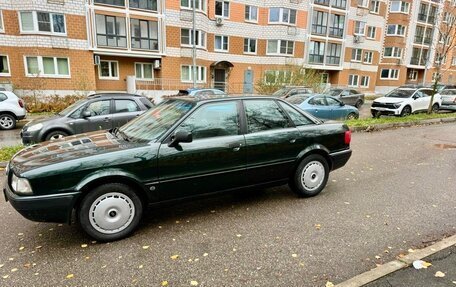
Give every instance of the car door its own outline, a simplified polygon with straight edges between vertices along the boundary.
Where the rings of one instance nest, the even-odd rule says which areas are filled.
[[[413,101],[413,107],[412,112],[426,110],[429,104],[430,98],[430,97],[425,94],[422,90],[417,90],[413,96],[414,100]]]
[[[111,99],[103,99],[101,100],[96,100],[89,103],[87,105],[83,111],[83,114],[88,111],[90,114],[90,116],[84,118],[80,121],[78,121],[79,129],[83,132],[87,132],[99,130],[107,130],[112,128],[111,111]]]
[[[326,103],[325,97],[323,96],[316,96],[314,97],[308,101],[309,106],[303,109],[316,117],[324,119],[328,118],[329,114],[329,108]]]
[[[112,126],[113,128],[122,126],[132,119],[138,116],[142,113],[139,106],[134,100],[130,99],[114,99],[113,111],[112,116]]]
[[[293,166],[300,149],[297,143],[300,137],[300,133],[293,123],[276,101],[271,99],[262,99],[260,100],[251,99],[242,101],[245,111],[246,133],[245,137],[246,141],[247,175],[248,184],[253,185],[261,183],[278,181],[288,177]]]
[[[333,98],[329,97],[325,97],[326,103],[327,103],[328,113],[326,118],[336,120],[345,119],[344,110],[342,109],[341,102]]]
[[[421,108],[419,109],[423,110],[427,110],[431,101],[431,97],[433,93],[434,92],[430,89],[423,89],[422,91],[421,89],[422,95],[422,106],[420,105]],[[434,98],[434,102],[437,100],[435,96]]]
[[[198,108],[174,130],[191,132],[193,136],[193,141],[189,143],[181,143],[174,147],[168,146],[169,138],[161,144],[158,156],[159,184],[159,194],[160,200],[168,200],[178,198],[187,197],[229,189],[235,188],[245,185],[245,139],[240,130],[240,120],[239,116],[240,102],[233,100],[205,104]]]

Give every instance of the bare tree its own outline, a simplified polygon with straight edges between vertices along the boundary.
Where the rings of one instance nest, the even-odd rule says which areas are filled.
[[[434,28],[437,34],[438,41],[434,44],[435,54],[436,52],[435,61],[435,75],[433,81],[432,88],[433,90],[430,103],[428,109],[428,114],[432,113],[432,108],[434,100],[434,96],[437,92],[438,85],[442,79],[442,75],[449,69],[445,69],[445,62],[452,59],[447,59],[452,56],[456,47],[456,7],[447,2],[443,8],[443,13],[439,13],[442,15],[441,22],[434,26]]]

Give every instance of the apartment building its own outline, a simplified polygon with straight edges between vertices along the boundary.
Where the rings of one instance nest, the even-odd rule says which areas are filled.
[[[455,6],[454,1],[406,0],[402,1],[380,0],[195,0],[195,10],[191,0],[0,0],[0,82],[20,91],[45,90],[50,93],[69,94],[82,90],[97,91],[125,91],[167,93],[192,86],[194,75],[198,87],[214,87],[233,93],[252,93],[257,82],[271,75],[287,74],[289,65],[301,65],[322,71],[321,81],[335,86],[348,86],[371,93],[385,91],[401,84],[422,82],[424,75],[430,81],[434,73],[432,66],[436,54],[429,44],[439,40],[432,27],[444,21],[443,11]],[[451,66],[456,63],[453,58],[445,62],[449,72],[445,73],[444,80],[451,81],[453,77]],[[193,71],[193,56],[196,52],[196,72]],[[194,17],[196,30],[192,32]]]

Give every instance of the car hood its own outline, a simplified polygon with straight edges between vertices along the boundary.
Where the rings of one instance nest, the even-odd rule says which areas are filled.
[[[383,103],[398,103],[403,102],[409,98],[402,98],[386,97],[381,97],[376,99],[375,98],[374,102]]]
[[[118,138],[106,131],[82,134],[66,137],[62,139],[53,141],[49,141],[27,147],[16,154],[10,162],[10,167],[18,175],[36,168],[87,157],[124,150],[136,147],[147,145],[147,143],[140,143],[128,142]]]
[[[31,126],[40,123],[44,123],[50,121],[61,119],[63,118],[63,117],[57,114],[49,117],[41,117],[34,119],[26,124],[24,125],[24,129],[26,129]]]

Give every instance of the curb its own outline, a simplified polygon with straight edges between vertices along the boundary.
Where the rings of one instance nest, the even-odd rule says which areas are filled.
[[[334,287],[360,287],[364,285],[379,279],[387,275],[397,271],[408,267],[416,260],[420,260],[433,254],[443,250],[456,244],[456,235],[453,235],[425,248],[417,250],[399,259],[392,261],[368,271],[336,285]]]
[[[404,127],[408,127],[420,125],[429,125],[443,123],[447,123],[456,122],[456,118],[438,118],[434,119],[430,119],[408,122],[395,123],[387,124],[378,124],[365,127],[350,127],[351,132],[366,132],[379,131],[389,129]]]

